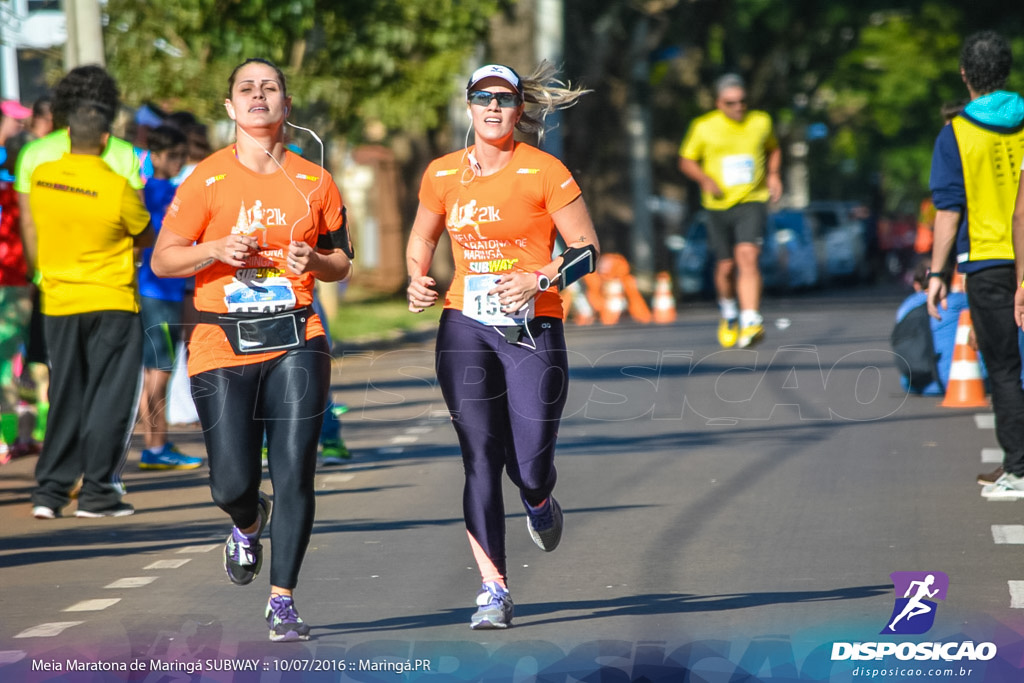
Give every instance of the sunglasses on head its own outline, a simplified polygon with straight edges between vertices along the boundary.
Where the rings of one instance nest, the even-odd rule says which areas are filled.
[[[503,92],[492,92],[480,90],[469,92],[467,98],[471,104],[488,107],[493,99],[497,99],[500,108],[512,108],[518,106],[521,102],[519,95],[517,93]]]

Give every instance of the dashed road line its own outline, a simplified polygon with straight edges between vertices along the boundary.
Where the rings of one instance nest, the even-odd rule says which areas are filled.
[[[96,611],[103,610],[119,602],[122,598],[107,598],[105,599],[93,599],[81,601],[64,609],[63,612]]]
[[[160,569],[176,569],[191,561],[190,559],[180,559],[178,560],[158,560],[143,568],[147,570]]]
[[[14,638],[31,638],[54,637],[60,635],[64,630],[85,623],[82,621],[68,621],[66,622],[50,622],[31,627],[14,636]]]
[[[1004,451],[1000,448],[984,448],[981,452],[981,459],[982,463],[991,464],[995,463],[1002,464],[1004,457]]]
[[[1019,609],[1024,607],[1024,581],[1008,581],[1008,585],[1011,598],[1011,602],[1010,607]]]
[[[106,589],[134,588],[146,586],[160,578],[156,576],[144,576],[142,577],[127,577],[119,579],[103,587]]]
[[[180,548],[177,552],[178,554],[199,553],[207,553],[219,548],[223,547],[224,543],[215,543],[217,544],[201,545],[193,545]]]
[[[984,414],[975,414],[974,417],[975,422],[978,429],[995,429],[995,418],[994,413],[986,413]]]
[[[996,544],[1024,544],[1024,525],[992,525],[992,533],[993,539]]]

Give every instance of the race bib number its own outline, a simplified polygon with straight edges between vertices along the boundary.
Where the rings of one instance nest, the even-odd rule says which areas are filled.
[[[291,309],[296,307],[296,297],[290,281],[285,277],[270,277],[258,282],[253,281],[245,283],[235,280],[225,286],[225,303],[229,313],[272,313]]]
[[[731,155],[723,158],[722,163],[722,177],[723,183],[726,187],[730,187],[754,183],[755,165],[754,158],[749,155]]]
[[[494,288],[498,278],[493,274],[466,275],[463,296],[463,314],[484,324],[494,326],[514,326],[521,325],[533,318],[534,304],[532,298],[529,303],[517,312],[507,315],[502,310],[498,295],[488,295],[489,291]]]

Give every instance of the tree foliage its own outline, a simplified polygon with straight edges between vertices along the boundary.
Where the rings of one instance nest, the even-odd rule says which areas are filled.
[[[467,55],[486,33],[489,18],[510,0],[212,0],[178,0],[173,3],[109,0],[106,10],[109,19],[105,34],[108,66],[119,82],[127,102],[170,101],[206,117],[217,111],[226,94],[226,80],[232,68],[248,57],[262,57],[277,63],[284,70],[297,109],[309,108],[337,132],[358,131],[362,123],[373,120],[414,131],[438,126],[440,113],[452,93],[448,85],[454,74],[462,73]]]
[[[963,38],[976,30],[994,28],[1011,38],[1019,63],[1009,88],[1024,88],[1024,16],[1012,2],[976,0],[968,5],[952,0],[566,0],[563,76],[595,90],[561,119],[565,161],[581,181],[603,240],[626,253],[635,205],[630,164],[637,158],[628,133],[643,121],[649,128],[655,195],[697,198],[677,169],[677,147],[691,119],[712,107],[711,85],[716,77],[731,70],[746,78],[751,105],[773,115],[787,162],[798,147],[806,145],[812,198],[846,198],[872,202],[876,208],[915,204],[926,193],[931,147],[942,121],[938,110],[943,103],[968,97],[956,67]],[[121,84],[127,103],[171,100],[206,117],[220,110],[230,69],[249,55],[272,59],[285,70],[297,109],[322,128],[358,138],[367,122],[381,122],[391,131],[424,141],[419,152],[431,151],[430,136],[447,127],[446,111],[475,49],[493,55],[530,32],[492,32],[493,18],[500,13],[528,22],[535,0],[183,0],[172,3],[108,0],[106,37],[110,68]],[[515,64],[525,72],[534,64]]]

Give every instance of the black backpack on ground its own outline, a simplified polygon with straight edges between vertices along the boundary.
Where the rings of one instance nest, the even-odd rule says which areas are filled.
[[[929,316],[925,303],[910,310],[904,318],[897,322],[892,332],[890,341],[894,352],[897,356],[896,363],[901,375],[907,378],[911,390],[917,392],[923,391],[932,381],[939,381],[937,363],[938,355],[935,350]]]

